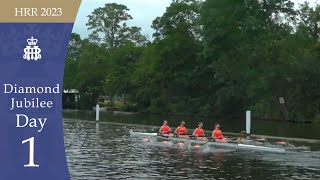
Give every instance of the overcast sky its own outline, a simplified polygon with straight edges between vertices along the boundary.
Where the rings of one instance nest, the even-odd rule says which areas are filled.
[[[152,22],[157,16],[161,16],[165,11],[167,6],[169,6],[172,0],[82,0],[82,1],[76,20],[74,25],[73,32],[80,34],[84,38],[88,36],[88,31],[86,25],[88,18],[87,16],[92,13],[95,8],[102,7],[107,3],[114,3],[123,4],[127,6],[130,10],[129,12],[134,19],[127,24],[137,26],[142,28],[142,33],[149,36],[151,38],[153,31],[151,27]],[[291,0],[297,5],[298,3],[302,3],[306,0]],[[308,0],[312,6],[318,0]]]

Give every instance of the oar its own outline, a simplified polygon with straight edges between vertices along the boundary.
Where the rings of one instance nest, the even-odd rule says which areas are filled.
[[[205,145],[210,142],[212,142],[212,138],[208,139],[210,138],[208,138],[207,142],[204,143],[199,146],[201,147]]]
[[[146,139],[150,140],[150,139],[155,137],[160,136],[165,137],[161,135],[163,134],[160,132],[159,132],[155,135],[153,135],[146,138]]]
[[[166,136],[162,136],[160,137],[164,138],[169,141],[174,138],[175,138],[177,134],[175,132],[172,137]]]
[[[239,143],[244,144],[249,144],[247,143],[251,144],[253,144],[249,142],[254,142],[255,145],[258,145],[269,144],[267,143],[271,144],[265,139],[261,139],[263,138],[259,139],[245,139],[241,142]]]
[[[201,144],[199,144],[200,147],[206,145],[208,143],[212,141],[210,140],[214,139],[210,137],[206,137],[208,139],[205,143]],[[204,137],[206,136],[202,136]],[[199,141],[201,141],[200,139]]]
[[[207,137],[208,140],[204,143],[203,144],[199,144],[200,148],[201,147],[209,143],[209,142],[213,142],[211,141],[216,139],[215,138],[209,137]],[[205,137],[205,136],[204,135],[204,137]]]
[[[216,140],[217,139],[210,137],[206,138],[208,139],[208,141],[204,143],[199,145],[201,147],[209,143],[209,142],[213,142],[220,143],[212,140]],[[230,140],[224,143],[234,143],[238,144],[238,142],[234,140]],[[222,143],[224,142],[219,142]]]
[[[185,143],[189,141],[193,139],[192,138],[196,136],[193,135],[184,135],[189,137],[189,139],[185,141],[183,142]],[[182,139],[186,139],[184,138],[179,138]],[[179,135],[178,134],[178,136],[179,136]]]
[[[175,137],[175,133],[172,137],[166,137],[167,139],[165,140],[170,140]]]
[[[221,143],[238,143],[237,138],[229,138],[225,137],[227,138],[226,142],[220,142],[216,141],[214,142]],[[209,138],[212,142],[212,140],[218,140],[215,138],[211,138],[213,137]]]
[[[190,138],[190,139],[189,139],[185,141],[183,141],[183,144],[185,144],[189,142],[191,140],[192,140],[192,137],[196,137],[193,135],[185,135],[188,136]],[[182,139],[184,138],[179,138]],[[172,138],[173,138],[173,137],[172,136]]]
[[[175,137],[176,133],[170,133],[167,135],[172,134],[174,135],[171,137],[162,135],[164,134],[162,133],[158,133],[158,135],[164,138],[168,138],[168,140],[173,139],[171,138]]]

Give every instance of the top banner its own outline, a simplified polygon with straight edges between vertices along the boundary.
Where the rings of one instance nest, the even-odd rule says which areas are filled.
[[[79,7],[81,3],[81,0],[1,0],[0,13],[0,22],[24,22],[22,23],[31,22],[62,22],[73,23],[77,14]]]

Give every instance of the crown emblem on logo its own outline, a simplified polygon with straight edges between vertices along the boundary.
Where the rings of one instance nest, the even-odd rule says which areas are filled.
[[[24,47],[24,52],[23,59],[29,60],[27,61],[33,60],[37,61],[37,60],[41,59],[41,47],[40,49],[38,45],[37,47],[38,40],[34,38],[33,39],[33,35],[30,39],[27,39],[27,42],[28,44],[25,49]]]
[[[38,40],[33,38],[33,36],[29,39],[27,39],[27,42],[29,46],[35,46],[37,44]]]

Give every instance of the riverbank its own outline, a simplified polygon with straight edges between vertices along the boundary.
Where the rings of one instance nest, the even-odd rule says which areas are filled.
[[[218,118],[185,117],[183,116],[169,116],[159,115],[140,113],[131,114],[108,112],[100,112],[100,122],[111,122],[127,124],[133,124],[146,126],[147,125],[157,127],[157,128],[161,126],[164,119],[169,120],[169,125],[173,128],[179,125],[181,120],[185,120],[187,127],[191,129],[197,127],[198,122],[200,121],[204,123],[204,129],[211,130],[212,132],[215,123],[220,123],[224,132],[232,132],[239,133],[245,130],[245,117],[241,118],[228,119]],[[319,134],[320,124],[302,124],[282,122],[270,121],[262,121],[253,119],[251,126],[251,133],[260,135],[282,137],[298,138],[307,139],[320,139],[320,132]],[[80,119],[95,121],[96,119],[96,115],[94,111],[87,110],[89,111],[63,111],[63,118]]]
[[[249,136],[256,138],[264,138],[274,140],[278,140],[289,141],[305,143],[320,144],[320,138],[319,140],[317,139],[299,138],[289,137],[283,137],[267,135],[259,134],[252,134]],[[137,128],[146,129],[146,128],[150,131],[157,132],[159,126],[147,125],[138,124],[124,123],[115,122],[101,121],[95,121],[87,119],[82,119],[80,120],[87,121],[94,123],[101,123],[105,124],[118,125],[130,127],[131,126]],[[229,136],[233,136],[237,137],[242,135],[240,133],[230,132],[223,132],[224,135]],[[70,120],[77,121],[81,119],[66,118],[62,118],[65,120]],[[206,130],[205,129],[205,133],[210,136],[211,132],[212,131]],[[192,129],[188,129],[189,132],[191,132],[194,130]]]
[[[191,115],[179,114],[175,114],[167,115],[156,113],[147,113],[143,112],[127,111],[120,110],[119,108],[115,107],[99,107],[99,112],[110,112],[118,114],[137,114],[141,113],[144,114],[149,114],[157,116],[170,116],[181,117],[200,118],[212,118],[209,116]],[[263,121],[274,122],[285,123],[304,124],[319,124],[320,126],[320,120],[316,121],[304,120],[287,120],[272,118],[261,118],[254,116],[253,115],[252,120],[257,121]],[[71,109],[63,109],[63,111],[68,112],[78,112],[82,111],[85,112],[91,112],[91,110],[87,110]],[[228,119],[239,119],[243,117],[237,116],[229,116]],[[92,112],[96,112],[96,107],[93,107],[93,108]],[[214,117],[217,118],[227,118],[225,117]]]

